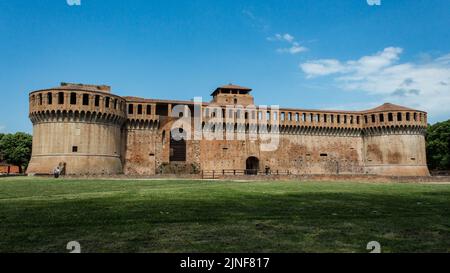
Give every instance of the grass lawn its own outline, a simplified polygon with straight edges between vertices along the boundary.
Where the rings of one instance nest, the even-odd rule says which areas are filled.
[[[68,252],[65,245],[70,241],[79,241],[83,252],[368,252],[365,247],[369,241],[379,241],[383,252],[450,252],[450,185],[422,184],[385,184],[318,182],[247,182],[160,180],[151,181],[121,180],[54,180],[35,178],[1,178],[0,183],[0,252]]]

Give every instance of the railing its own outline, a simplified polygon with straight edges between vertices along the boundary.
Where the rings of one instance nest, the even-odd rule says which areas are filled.
[[[284,171],[280,170],[266,170],[260,171],[262,170],[248,169],[236,169],[230,170],[232,169],[224,170],[203,170],[201,171],[202,179],[215,179],[220,177],[229,176],[249,176],[264,175],[268,176],[273,175],[289,175],[292,173],[288,170]]]

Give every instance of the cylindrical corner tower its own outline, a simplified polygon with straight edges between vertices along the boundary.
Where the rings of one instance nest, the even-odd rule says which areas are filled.
[[[394,176],[429,176],[430,174],[427,166],[425,140],[425,135],[427,124],[427,115],[425,112],[391,104],[385,104],[381,106],[366,112],[364,116],[365,121],[364,123],[363,136],[365,167],[366,173],[370,174]]]
[[[29,96],[30,108],[29,115],[33,125],[33,142],[32,157],[26,173],[31,174],[49,174],[59,165],[65,165],[65,174],[118,174],[123,172],[121,160],[122,145],[121,140],[121,129],[126,119],[126,105],[125,100],[118,96],[111,94],[109,86],[101,86],[64,83],[59,87],[31,92]]]

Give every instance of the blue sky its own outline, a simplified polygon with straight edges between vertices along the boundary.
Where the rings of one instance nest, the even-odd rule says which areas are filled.
[[[154,98],[189,100],[198,95],[209,101],[209,94],[217,86],[230,83],[251,87],[257,104],[278,104],[284,107],[363,110],[388,101],[429,111],[431,122],[449,119],[450,113],[450,0],[381,0],[381,6],[369,6],[366,0],[264,0],[244,1],[222,0],[159,0],[81,0],[81,6],[68,6],[65,0],[0,0],[0,79],[1,85],[0,132],[31,131],[31,125],[27,116],[29,91],[59,85],[61,81],[111,85],[115,94]]]

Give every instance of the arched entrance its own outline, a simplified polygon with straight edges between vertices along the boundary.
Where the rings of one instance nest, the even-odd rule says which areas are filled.
[[[170,141],[170,162],[182,162],[186,161],[186,131],[185,131],[181,128],[176,128],[171,132]],[[174,137],[174,133],[178,135],[178,137]]]
[[[246,161],[246,174],[249,175],[256,175],[258,174],[259,166],[259,159],[255,157],[249,157]]]

